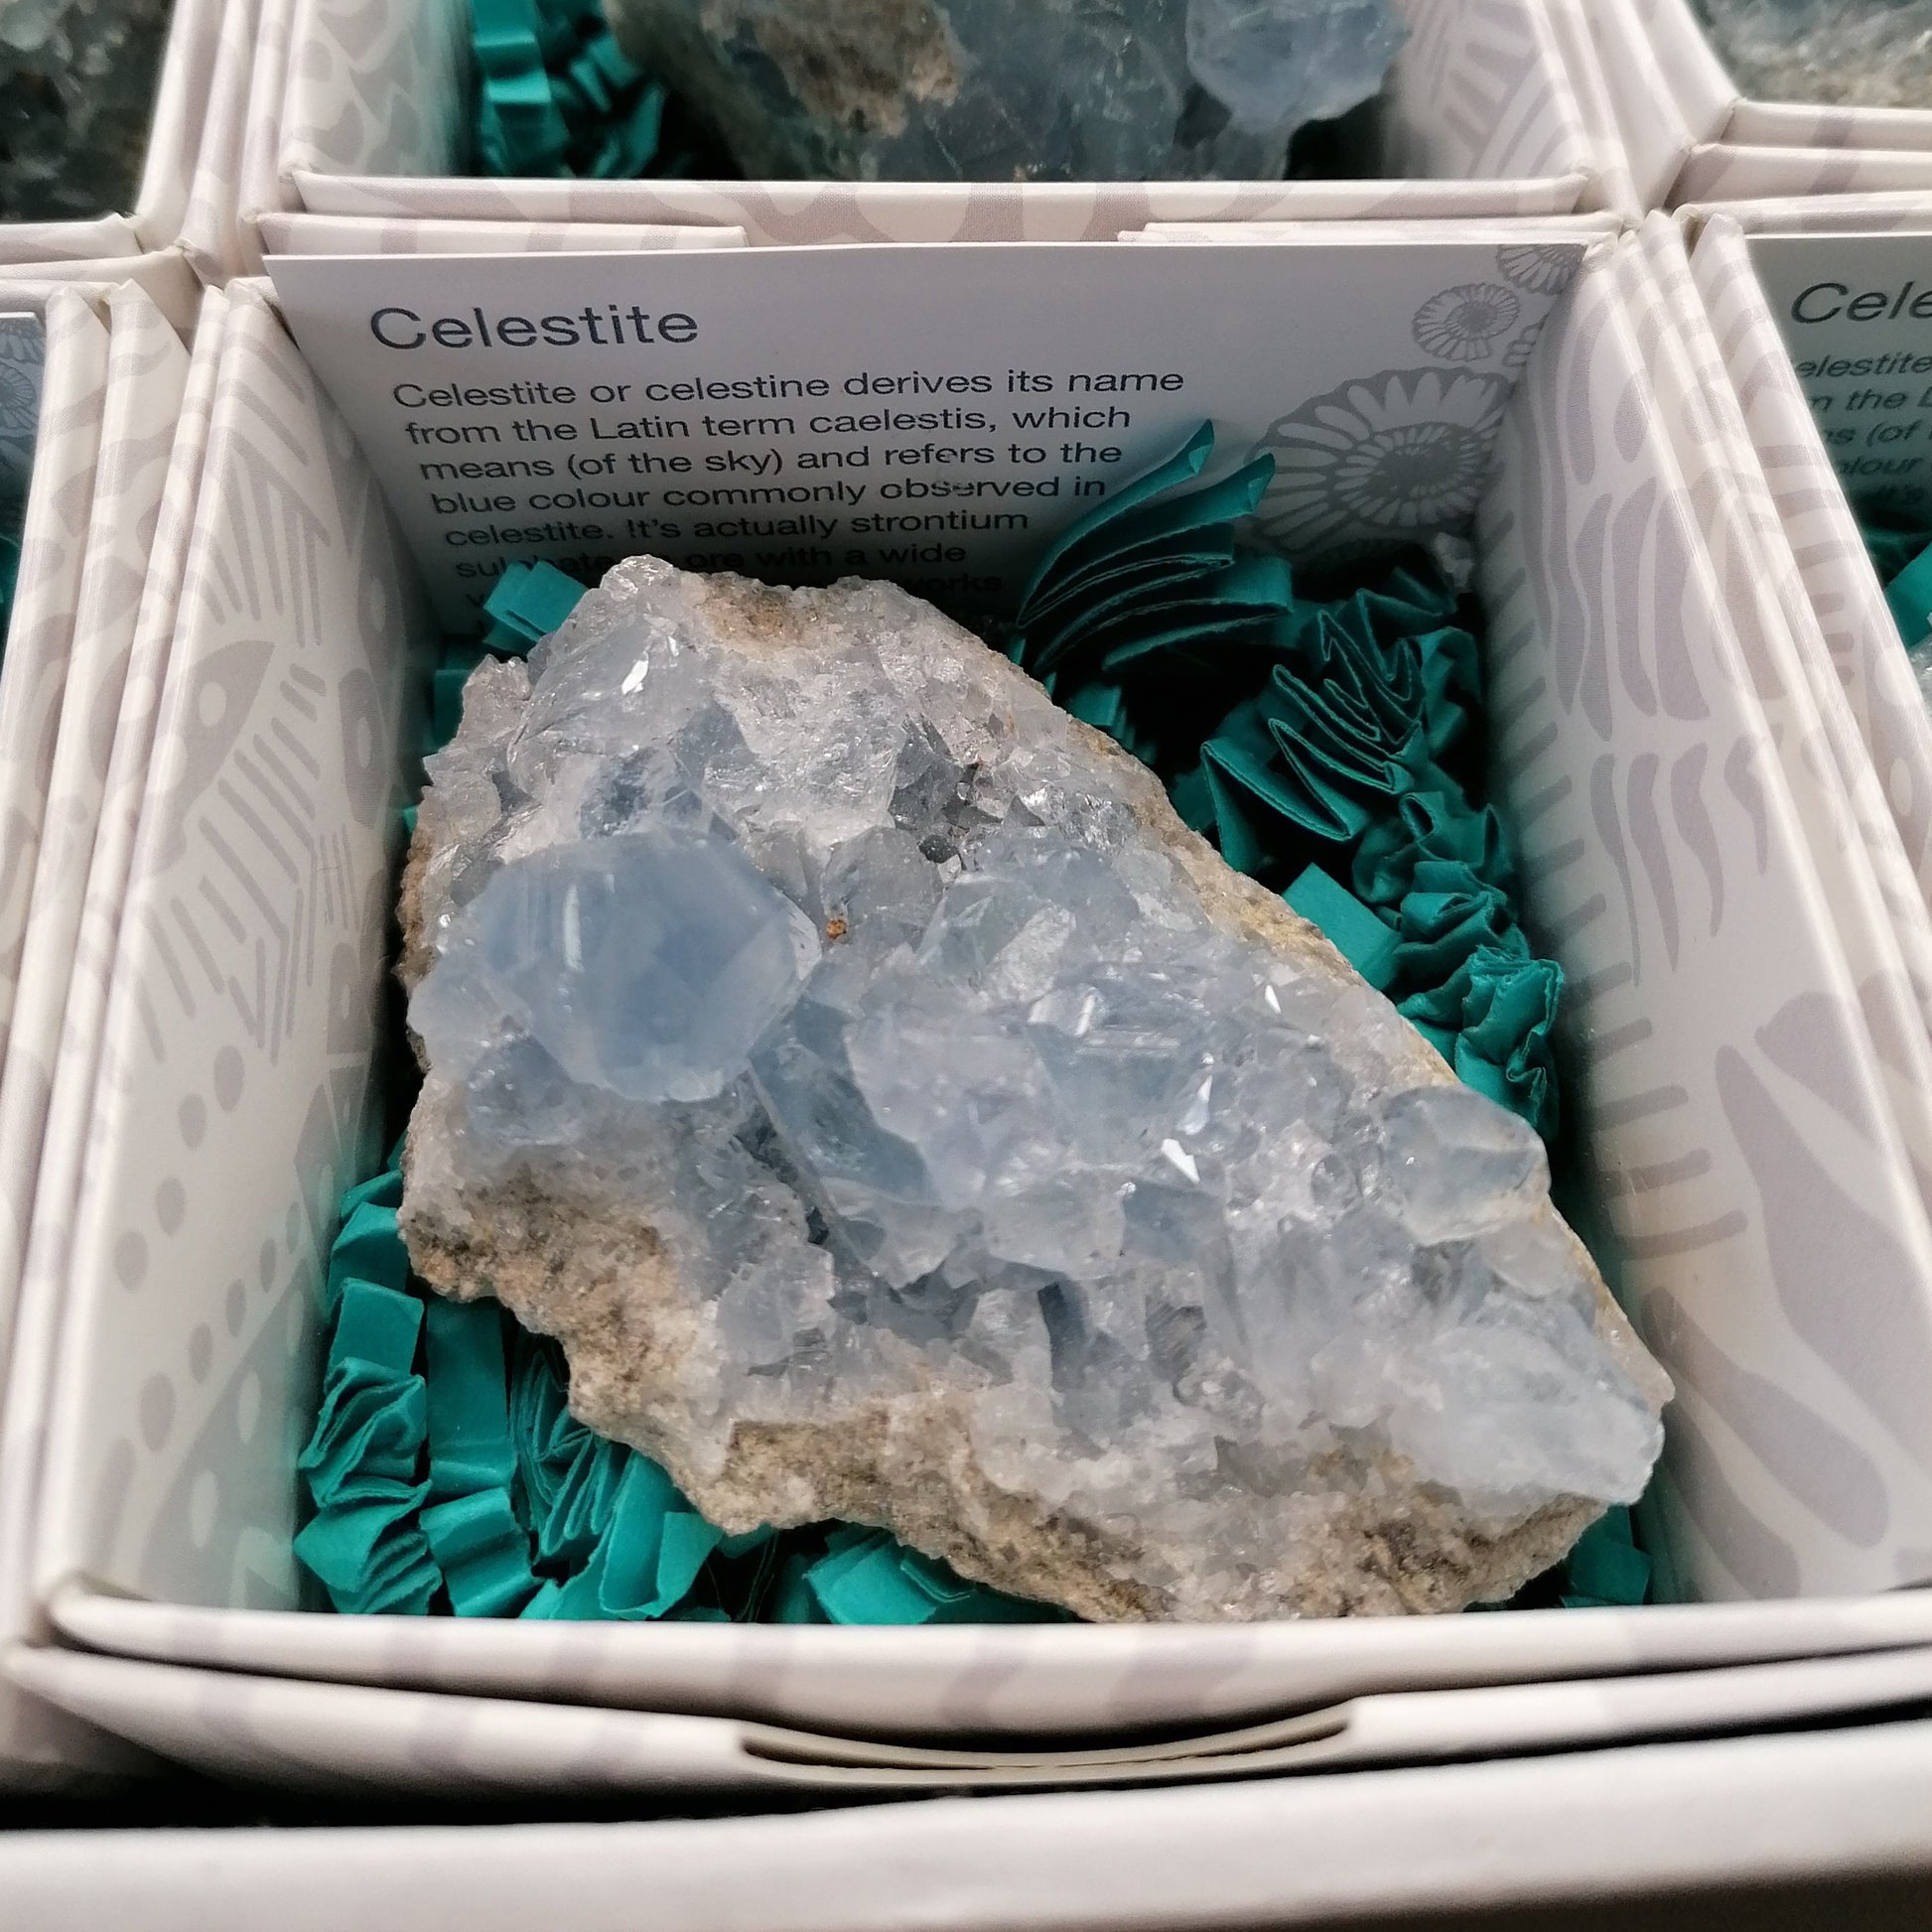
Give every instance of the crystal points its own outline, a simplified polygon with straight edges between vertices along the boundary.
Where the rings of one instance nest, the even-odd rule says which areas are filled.
[[[625,51],[716,126],[748,176],[872,181],[1056,182],[1281,178],[1294,131],[1309,120],[1338,115],[1375,95],[1405,35],[1393,0],[1112,0],[1103,8],[1082,0],[605,0],[613,29]]]
[[[620,567],[532,658],[476,672],[457,741],[433,761],[405,890],[406,978],[427,1077],[411,1130],[402,1220],[418,1272],[447,1294],[493,1294],[567,1348],[578,1415],[661,1460],[706,1516],[729,1531],[836,1517],[881,1525],[973,1578],[1094,1616],[1206,1618],[1443,1608],[1503,1595],[1553,1561],[1604,1505],[1634,1499],[1658,1450],[1664,1385],[1549,1201],[1544,1148],[1524,1124],[1467,1088],[1306,923],[1183,830],[1153,776],[930,607],[886,584],[787,593],[640,559]]]

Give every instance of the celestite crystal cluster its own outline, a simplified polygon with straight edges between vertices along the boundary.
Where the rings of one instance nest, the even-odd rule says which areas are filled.
[[[1378,91],[1405,33],[1390,0],[605,0],[614,30],[626,53],[714,123],[747,175],[892,181],[1041,181],[1280,178],[1297,127],[1344,112]]]
[[[1606,1504],[1634,1499],[1658,1450],[1664,1384],[1548,1200],[1545,1151],[1529,1127],[1464,1087],[1308,924],[1183,830],[1154,776],[932,608],[883,583],[786,592],[638,559],[620,567],[533,657],[478,669],[455,744],[433,760],[403,898],[411,1020],[427,1069],[409,1140],[403,1224],[417,1272],[446,1294],[493,1294],[567,1349],[575,1412],[660,1460],[708,1519],[730,1531],[831,1518],[881,1525],[973,1578],[1093,1616],[1209,1618],[1445,1608],[1504,1595],[1551,1562]]]
[[[158,74],[172,11],[171,0],[0,0],[0,218],[28,221],[86,218],[132,211],[153,112]]]
[[[1932,106],[1932,0],[1694,0],[1716,50],[1746,96],[1764,100],[1887,106]]]

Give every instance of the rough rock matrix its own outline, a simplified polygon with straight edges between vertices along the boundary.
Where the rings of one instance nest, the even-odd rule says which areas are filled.
[[[1404,33],[1390,0],[1116,0],[1102,8],[1083,0],[606,0],[613,27],[630,58],[657,73],[717,127],[748,176],[882,181],[1110,181],[1280,178],[1292,134],[1302,122],[1337,115],[1377,92]]]
[[[1932,0],[1694,0],[1715,49],[1745,95],[1758,100],[1880,106],[1932,106]]]
[[[133,211],[172,9],[171,0],[0,0],[0,218],[11,220],[78,219]]]
[[[469,682],[461,733],[433,762],[404,889],[405,977],[427,1076],[409,1136],[402,1223],[417,1270],[445,1294],[492,1294],[567,1348],[576,1413],[661,1460],[706,1516],[729,1530],[837,1518],[882,1525],[973,1578],[1105,1619],[1446,1609],[1503,1595],[1555,1560],[1603,1505],[1636,1496],[1658,1449],[1664,1383],[1548,1199],[1544,1148],[1524,1124],[1466,1088],[1309,924],[1182,828],[1155,777],[966,631],[890,584],[789,592],[633,559],[527,661],[483,665]]]

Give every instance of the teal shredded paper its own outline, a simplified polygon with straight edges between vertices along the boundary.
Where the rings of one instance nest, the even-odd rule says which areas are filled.
[[[1559,1108],[1552,1040],[1564,984],[1556,962],[1535,955],[1517,916],[1517,885],[1500,819],[1475,790],[1482,755],[1480,651],[1457,595],[1420,552],[1339,598],[1310,599],[1281,559],[1247,548],[1243,532],[1273,474],[1267,457],[1201,485],[1215,440],[1205,423],[1175,453],[1073,526],[1039,560],[1005,644],[1064,707],[1155,769],[1184,820],[1311,921],[1442,1051],[1460,1077],[1554,1137]],[[345,1190],[323,1297],[331,1344],[316,1426],[299,1465],[314,1510],[295,1547],[338,1610],[561,1619],[747,1621],[867,1625],[1064,1620],[1065,1612],[978,1587],[875,1528],[843,1523],[727,1534],[698,1515],[657,1462],[587,1429],[568,1409],[568,1368],[556,1343],[524,1331],[494,1301],[447,1302],[413,1280],[399,1229],[401,1145],[381,1171]],[[508,565],[486,603],[481,642],[451,642],[430,673],[426,753],[455,733],[468,674],[486,656],[523,655],[569,618],[585,587],[544,563]],[[1651,1572],[1624,1511],[1613,1510],[1519,1600],[1579,1606],[1643,1602]],[[592,60],[603,87],[622,81],[584,49],[585,10],[503,2],[478,14],[503,71],[526,74],[530,32],[545,63]]]
[[[1292,908],[1320,929],[1368,984],[1384,991],[1395,979],[1401,947],[1400,935],[1350,892],[1316,866],[1309,865],[1283,895]]]
[[[0,535],[0,645],[4,645],[10,621],[20,564],[21,548],[18,532],[20,510],[17,505],[13,512],[16,529]]]
[[[666,91],[622,55],[595,0],[472,0],[472,46],[476,75],[475,152],[478,171],[490,177],[631,179],[647,174],[658,157]]]
[[[418,1518],[429,1488],[419,1478],[427,1432],[427,1391],[413,1364],[424,1310],[415,1296],[353,1279],[344,1285],[335,1305],[335,1322],[317,1423],[297,1465],[314,1505],[314,1515],[295,1540],[295,1553],[324,1585],[339,1609],[363,1612],[427,1610],[442,1584]]]
[[[1881,507],[1866,507],[1859,516],[1860,531],[1880,582],[1888,586],[1932,543],[1932,530],[1921,521]],[[1908,642],[1917,641],[1915,635],[1907,638]]]
[[[439,1498],[463,1497],[486,1490],[506,1493],[519,1465],[510,1434],[507,1376],[502,1323],[494,1307],[431,1299],[424,1317],[431,1494]]]
[[[515,1614],[538,1588],[531,1566],[528,1540],[504,1488],[482,1490],[431,1506],[423,1512],[422,1523],[431,1550],[443,1574],[453,1611],[463,1616],[501,1616]]]
[[[1567,1559],[1563,1570],[1564,1588],[1560,1600],[1565,1607],[1617,1607],[1645,1602],[1651,1582],[1651,1561],[1636,1545],[1628,1508],[1613,1507],[1586,1531]]]
[[[534,564],[509,562],[483,607],[488,625],[476,658],[464,667],[464,676],[484,653],[519,657],[565,621],[585,594],[585,586],[551,564],[540,561]]]
[[[1885,592],[1886,600],[1901,638],[1908,647],[1922,645],[1932,631],[1932,532],[1921,525],[1879,515],[1869,515],[1860,524],[1863,537]]]
[[[334,1314],[346,1285],[357,1283],[372,1284],[400,1291],[406,1279],[406,1256],[397,1229],[396,1206],[363,1199],[346,1211],[332,1251],[325,1289],[325,1311]]]

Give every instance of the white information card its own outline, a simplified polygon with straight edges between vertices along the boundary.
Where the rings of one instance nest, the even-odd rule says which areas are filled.
[[[592,582],[617,558],[646,550],[692,566],[814,583],[849,574],[890,576],[964,614],[1008,607],[1046,542],[1211,419],[1219,471],[1270,449],[1279,471],[1259,517],[1265,535],[1301,561],[1463,526],[1474,506],[1505,404],[1547,313],[1575,276],[1584,240],[1524,237],[1173,246],[1030,244],[778,248],[699,253],[272,259],[269,268],[293,335],[371,458],[448,624],[467,630],[507,562],[545,558]]]
[[[1855,503],[1932,521],[1932,234],[1899,233],[1841,236],[1807,233],[1750,237],[1751,256],[1828,451]]]

